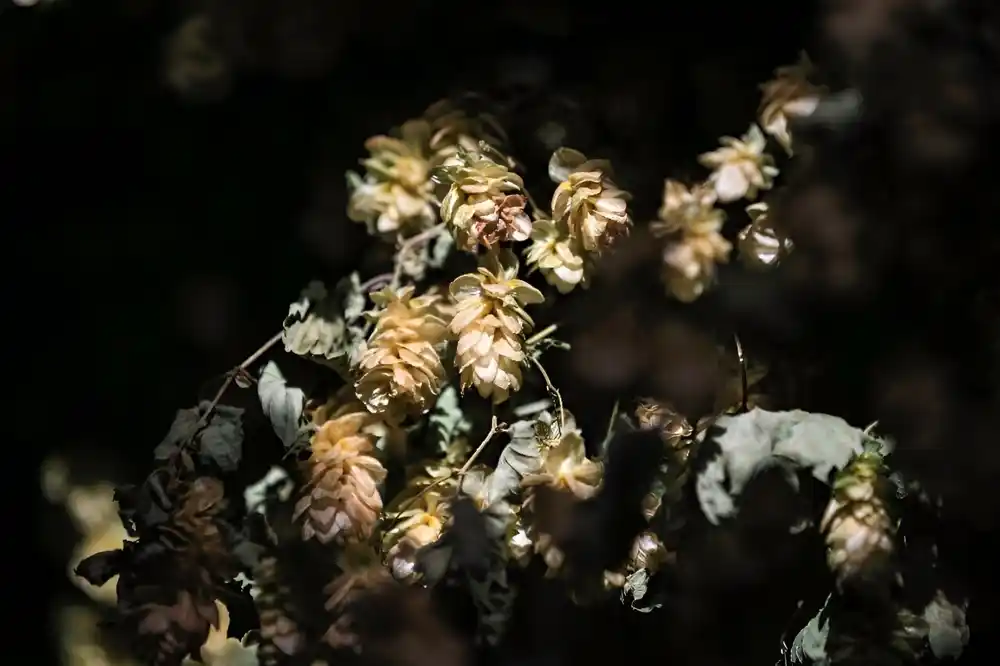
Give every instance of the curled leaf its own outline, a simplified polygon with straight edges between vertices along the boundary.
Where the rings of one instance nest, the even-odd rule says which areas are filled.
[[[302,293],[300,299],[291,305],[283,324],[283,339],[285,350],[332,367],[347,377],[350,354],[364,340],[364,331],[361,321],[366,302],[357,273],[353,273],[340,281],[332,292],[322,283],[317,281],[311,282]]]
[[[696,480],[696,493],[704,514],[713,525],[736,512],[736,499],[750,480],[763,469],[777,463],[809,470],[815,478],[829,484],[831,472],[844,467],[854,454],[860,454],[869,438],[862,430],[853,427],[838,417],[801,411],[772,412],[756,408],[744,414],[720,417],[715,424],[724,430],[715,440],[720,450],[717,456],[708,462]]]
[[[304,392],[300,388],[288,386],[286,381],[277,365],[274,361],[270,361],[263,368],[258,383],[258,394],[262,408],[276,434],[287,448],[291,448],[298,442],[302,428],[303,415],[306,399]]]
[[[81,561],[74,570],[77,575],[83,578],[92,585],[100,587],[119,574],[124,561],[124,553],[122,549],[100,552],[90,556]]]
[[[204,463],[217,465],[224,473],[236,470],[242,457],[243,429],[242,423],[243,409],[220,404],[213,405],[208,401],[202,401],[198,407],[178,411],[167,435],[154,451],[154,456],[159,460],[166,460],[184,447],[188,447],[193,452],[197,450],[200,460]],[[211,414],[202,425],[204,414],[211,409]]]
[[[488,502],[502,501],[519,489],[523,478],[538,471],[540,466],[541,447],[536,436],[536,421],[517,421],[510,428],[510,441],[503,450],[498,461],[496,468],[487,480],[486,495]]]

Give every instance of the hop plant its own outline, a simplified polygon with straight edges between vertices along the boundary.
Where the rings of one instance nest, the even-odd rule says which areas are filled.
[[[833,487],[833,496],[825,511],[820,526],[826,537],[828,565],[836,575],[839,584],[856,577],[882,573],[892,554],[894,525],[885,503],[887,483],[882,455],[870,447],[851,461],[836,477]]]
[[[677,181],[666,180],[662,205],[659,212],[660,219],[651,224],[651,232],[658,237],[671,237],[663,253],[663,279],[670,294],[682,302],[691,302],[697,299],[711,284],[715,277],[717,263],[728,261],[732,245],[720,235],[726,214],[715,206],[717,195],[710,185],[698,184],[689,189]]]
[[[605,160],[589,160],[580,152],[567,148],[561,148],[552,155],[549,167],[550,177],[558,184],[551,203],[553,219],[567,226],[573,238],[579,241],[586,252],[597,252],[611,246],[617,238],[629,233],[632,223],[627,207],[630,195],[617,187],[613,181],[613,172],[610,163]]]
[[[498,150],[503,148],[507,141],[506,133],[494,117],[484,113],[469,113],[449,100],[442,100],[428,107],[423,116],[430,123],[431,131],[429,146],[432,156],[432,164],[436,166],[444,163],[461,152],[480,152],[482,142]]]
[[[760,190],[770,190],[778,173],[772,156],[766,152],[766,139],[762,131],[756,124],[752,124],[747,132],[741,138],[723,137],[720,141],[722,147],[710,152],[702,154],[699,159],[702,165],[712,170],[709,180],[720,202],[731,202],[743,198],[754,199]]]
[[[490,249],[502,242],[527,240],[531,230],[531,220],[525,211],[527,202],[523,192],[523,181],[519,176],[481,152],[460,151],[436,171],[436,179],[450,186],[442,202],[440,211],[442,220],[451,227],[460,247],[472,252],[478,244]]]
[[[526,251],[526,260],[529,266],[539,269],[545,280],[562,294],[570,293],[577,285],[586,285],[585,255],[580,244],[570,233],[565,223],[559,224],[548,218],[535,220],[531,235],[532,243]]]
[[[385,235],[403,234],[410,235],[433,225],[437,217],[433,204],[433,186],[428,151],[430,127],[424,119],[406,122],[399,130],[399,137],[377,136],[370,138],[364,145],[371,155],[361,163],[365,168],[365,178],[352,177],[352,190],[348,205],[348,216],[351,220],[367,224],[370,232]]]
[[[442,344],[447,334],[447,323],[436,313],[440,297],[432,294],[415,297],[413,286],[407,286],[395,291],[390,288],[371,294],[372,301],[382,309],[373,315],[376,324],[358,364],[361,375],[356,384],[356,395],[372,413],[383,414],[395,419],[406,414],[421,414],[427,411],[440,390],[445,378],[445,371],[436,347]]]
[[[410,493],[404,492],[402,499],[393,503],[398,507],[407,507],[394,515],[395,524],[391,530],[387,531],[383,540],[383,547],[387,549],[387,555],[394,577],[403,579],[413,577],[416,572],[415,556],[423,548],[437,541],[441,535],[448,517],[448,498],[440,490],[430,490],[417,496],[417,502],[410,501]]]
[[[456,304],[455,314],[449,325],[451,332],[457,337],[456,364],[460,371],[462,390],[474,386],[482,398],[491,398],[495,405],[506,401],[512,393],[518,391],[522,384],[521,364],[525,361],[524,336],[535,324],[524,308],[528,305],[538,304],[545,300],[541,292],[517,277],[519,265],[516,258],[511,252],[489,254],[487,266],[478,268],[477,273],[459,276],[450,285],[450,293]]]
[[[304,539],[316,539],[322,543],[363,541],[371,536],[382,509],[382,500],[378,485],[386,478],[387,471],[373,455],[376,436],[368,428],[375,419],[359,401],[343,405],[317,430],[310,443],[310,455],[304,466],[308,480],[294,509],[294,519],[302,521],[302,535]]]

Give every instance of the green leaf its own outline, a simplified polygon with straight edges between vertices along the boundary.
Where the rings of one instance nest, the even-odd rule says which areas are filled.
[[[428,418],[433,444],[438,451],[443,453],[457,437],[468,433],[472,426],[471,421],[467,419],[461,408],[459,392],[453,385],[448,384],[441,392]]]
[[[830,624],[828,606],[831,598],[829,596],[820,610],[799,632],[794,639],[789,652],[791,663],[818,666],[829,666],[831,661],[827,653],[827,643],[830,631]]]
[[[536,436],[536,421],[521,420],[510,426],[510,441],[502,451],[495,469],[489,477],[486,484],[486,499],[490,503],[504,500],[519,490],[522,479],[528,474],[536,472],[540,467],[541,447]],[[544,417],[552,418],[548,412],[543,412]]]
[[[339,281],[332,293],[322,282],[313,281],[303,291],[299,300],[291,304],[283,325],[283,340],[286,351],[308,358],[333,368],[346,378],[350,378],[349,361],[352,353],[364,339],[363,313],[367,297],[361,290],[357,272]]]
[[[286,381],[277,365],[274,361],[269,361],[262,370],[258,382],[258,394],[263,411],[275,432],[287,449],[293,447],[299,439],[304,424],[302,423],[306,400],[306,396],[302,389],[288,386]]]
[[[868,438],[862,430],[853,427],[838,417],[801,411],[773,412],[755,408],[744,414],[720,417],[715,424],[724,430],[715,440],[720,450],[717,456],[708,462],[695,481],[696,493],[703,512],[710,522],[717,524],[723,519],[733,516],[737,510],[737,500],[747,483],[759,472],[774,465],[809,470],[816,479],[829,484],[832,472],[843,468],[854,455],[861,453]],[[787,479],[794,486],[798,480],[790,470]]]

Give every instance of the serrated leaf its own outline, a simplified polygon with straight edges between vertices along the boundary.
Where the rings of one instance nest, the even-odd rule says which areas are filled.
[[[352,353],[365,338],[362,317],[366,300],[356,272],[338,282],[332,293],[320,282],[315,281],[309,284],[296,302],[291,304],[283,325],[283,339],[285,350],[332,367],[346,379],[350,379],[349,359]]]
[[[275,432],[286,448],[293,447],[298,439],[301,428],[306,399],[305,393],[301,389],[289,386],[275,362],[270,360],[262,369],[258,383],[258,394],[263,411]]]
[[[487,480],[486,489],[487,502],[502,501],[518,490],[524,476],[536,472],[540,466],[541,446],[538,441],[536,433],[536,421],[516,421],[510,428],[510,441],[503,449],[495,469]]]
[[[831,662],[826,650],[827,643],[830,631],[830,622],[827,610],[830,599],[829,596],[820,611],[801,629],[793,640],[789,653],[791,663],[815,666],[829,666]]]
[[[457,437],[468,433],[472,426],[471,421],[467,419],[461,408],[459,391],[450,383],[441,392],[428,418],[433,444],[439,452],[446,452],[447,448]]]
[[[720,417],[716,423],[723,431],[715,440],[720,450],[717,456],[708,462],[696,480],[696,493],[703,512],[713,525],[736,513],[738,498],[746,485],[757,473],[775,464],[809,470],[816,479],[829,484],[832,471],[842,469],[854,455],[861,453],[868,438],[862,430],[853,427],[838,417],[801,411],[773,412],[756,408],[744,414]],[[796,478],[790,474],[787,479],[794,484]]]

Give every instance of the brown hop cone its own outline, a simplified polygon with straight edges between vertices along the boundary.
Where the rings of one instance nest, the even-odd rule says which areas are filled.
[[[519,269],[517,258],[510,252],[491,253],[487,258],[486,266],[479,268],[477,273],[461,275],[451,283],[449,291],[456,304],[455,313],[449,325],[451,332],[457,336],[456,364],[460,371],[462,390],[474,385],[482,398],[492,398],[495,405],[506,401],[510,394],[520,389],[522,382],[521,364],[525,359],[523,337],[534,326],[531,318],[524,310],[525,306],[543,302],[544,297],[537,289],[516,277]]]
[[[360,638],[355,630],[351,609],[351,605],[361,600],[368,594],[396,583],[390,573],[380,562],[376,554],[369,547],[358,544],[350,547],[340,555],[340,565],[342,572],[322,590],[327,597],[324,607],[331,615],[331,623],[323,637],[325,643],[335,649],[350,648],[360,652],[361,647]]]
[[[382,509],[382,501],[378,486],[384,479],[387,473],[381,463],[371,455],[375,448],[375,436],[365,429],[376,418],[358,401],[342,406],[315,434],[310,444],[310,457],[304,464],[308,480],[294,509],[293,518],[302,521],[302,534],[304,539],[316,538],[323,543],[334,541],[341,543],[365,540],[370,536]]]
[[[378,136],[368,139],[365,146],[371,155],[362,162],[366,172],[364,179],[353,183],[347,213],[352,221],[366,223],[370,233],[387,234],[411,234],[432,226],[437,219],[433,204],[433,186],[427,154],[430,128],[426,121],[414,120],[404,124],[398,132],[398,136]]]
[[[289,658],[302,653],[305,647],[305,636],[295,618],[296,614],[289,587],[284,584],[280,575],[278,560],[272,556],[262,556],[254,568],[254,580],[259,592],[254,601],[260,621],[260,644],[258,650],[258,658],[261,666],[276,666]]]
[[[210,628],[219,625],[220,619],[218,609],[211,595],[201,589],[195,590],[182,589],[175,592],[175,596],[167,603],[157,602],[142,603],[135,609],[136,629],[139,640],[151,656],[153,665],[161,666],[175,666],[190,654],[197,654],[209,636]]]
[[[738,238],[739,259],[746,267],[757,269],[776,267],[780,260],[792,250],[792,242],[776,229],[769,215],[768,204],[764,202],[758,202],[747,206],[746,210],[752,222],[740,231]]]
[[[541,487],[565,493],[577,500],[587,499],[595,495],[599,487],[603,471],[602,465],[587,458],[583,438],[572,416],[565,412],[562,424],[553,424],[554,436],[548,441],[543,443],[543,449],[538,470],[522,478],[522,486],[525,490],[524,509],[530,518],[534,518],[537,490]],[[564,557],[551,535],[535,528],[529,536],[534,543],[535,552],[541,555],[552,574],[561,567]],[[537,522],[529,519],[529,523]]]
[[[186,487],[164,531],[165,541],[192,557],[214,575],[224,579],[230,578],[238,573],[236,560],[232,555],[230,547],[222,531],[220,519],[222,514],[229,506],[224,494],[223,482],[213,477],[198,477]]]
[[[531,231],[531,219],[525,211],[526,204],[521,177],[480,152],[467,153],[462,151],[438,169],[436,177],[449,184],[449,189],[442,202],[440,212],[442,220],[452,228],[458,244],[468,252],[480,244],[489,249],[501,242],[527,240]]]
[[[558,184],[552,199],[551,207],[554,220],[566,224],[574,238],[580,242],[585,251],[598,252],[612,245],[616,239],[629,233],[632,223],[627,208],[630,194],[618,188],[613,181],[613,173],[610,163],[605,160],[589,160],[580,152],[567,148],[559,148],[551,157],[549,167],[550,178]]]
[[[414,287],[408,286],[396,291],[389,288],[371,294],[372,301],[382,309],[377,315],[376,324],[358,364],[361,376],[355,386],[356,394],[371,413],[384,414],[395,421],[406,415],[422,414],[430,408],[445,379],[445,371],[435,346],[444,343],[447,331],[446,323],[437,313],[438,296],[430,295],[414,297]]]
[[[874,449],[866,449],[837,474],[833,487],[833,494],[819,526],[826,536],[828,565],[837,577],[838,586],[848,579],[882,575],[892,554],[894,526],[884,501],[887,484],[882,456]]]

